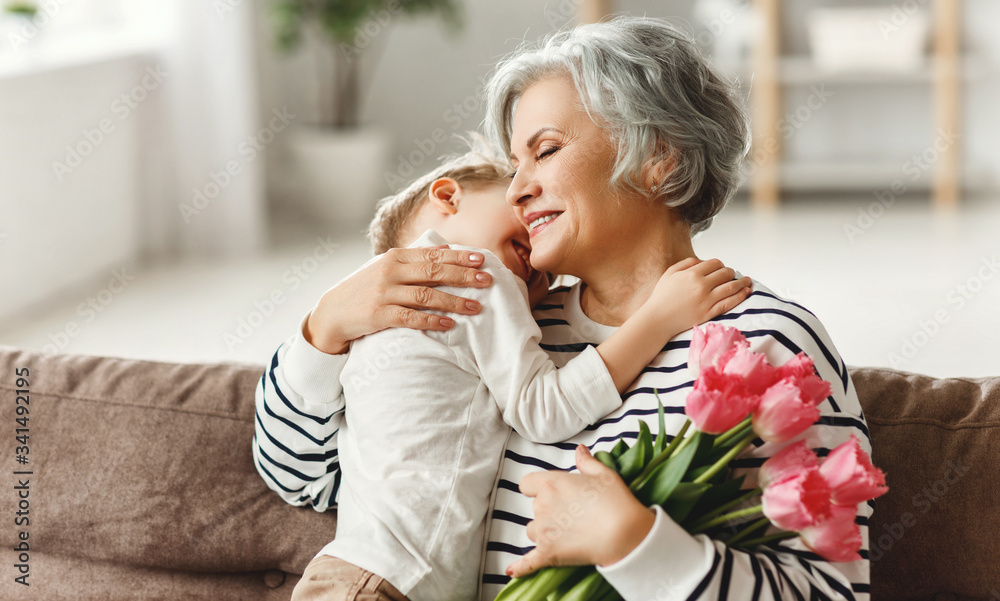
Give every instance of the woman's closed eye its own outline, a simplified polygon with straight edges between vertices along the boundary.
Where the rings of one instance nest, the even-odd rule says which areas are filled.
[[[559,150],[561,148],[558,146],[554,146],[548,148],[544,150],[536,157],[536,161],[539,161],[546,157],[550,156]]]

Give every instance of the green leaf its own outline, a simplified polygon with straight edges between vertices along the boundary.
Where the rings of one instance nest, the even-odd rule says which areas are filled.
[[[700,431],[697,433],[699,437],[697,441],[697,448],[691,465],[697,468],[707,465],[711,466],[714,462],[709,460],[712,453],[714,446],[715,435],[706,434]],[[693,480],[694,476],[689,476],[684,480]]]
[[[611,452],[612,457],[614,457],[617,461],[621,456],[621,455],[629,449],[629,447],[623,439],[619,439],[618,443],[614,447]]]
[[[586,569],[575,566],[569,567],[550,567],[541,569],[537,572],[538,576],[524,594],[524,600],[530,600],[543,599],[553,592],[558,590],[563,583],[572,577],[579,571]]]
[[[527,599],[525,593],[540,572],[536,572],[520,578],[515,578],[509,581],[495,598],[495,601],[522,601]]]
[[[658,402],[658,423],[659,429],[654,446],[654,455],[663,451],[666,447],[668,443],[665,425],[664,408],[662,402],[660,402],[658,395],[654,388],[654,396],[655,394]]]
[[[647,505],[662,505],[670,496],[687,472],[699,446],[700,441],[694,440],[657,468],[640,484],[636,496]],[[699,436],[702,432],[696,432],[693,436]]]
[[[612,454],[606,451],[599,451],[594,454],[595,459],[596,459],[606,466],[618,473],[618,466]]]
[[[733,500],[748,491],[740,490],[745,479],[745,475],[742,475],[737,478],[726,480],[718,484],[713,484],[711,488],[703,495],[702,504],[708,511],[712,508],[720,506]]]
[[[677,485],[670,496],[662,505],[667,514],[678,524],[682,524],[703,496],[703,494],[711,488],[711,484],[701,483],[682,482]]]
[[[620,467],[620,474],[627,484],[634,478],[641,473],[646,464],[652,458],[652,441],[649,429],[645,422],[639,421],[640,431],[636,441],[619,459],[618,464]]]
[[[582,579],[561,598],[561,601],[590,601],[600,594],[606,583],[601,575],[594,568],[588,568],[594,571],[588,574]]]

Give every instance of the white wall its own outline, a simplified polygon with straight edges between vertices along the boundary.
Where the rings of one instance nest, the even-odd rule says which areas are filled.
[[[449,133],[478,128],[484,114],[476,97],[483,79],[501,56],[514,50],[522,39],[534,40],[554,28],[570,22],[578,0],[515,0],[500,2],[469,0],[466,4],[466,28],[457,38],[448,37],[437,23],[427,19],[410,22],[400,19],[374,40],[373,48],[382,54],[373,69],[364,112],[365,122],[378,124],[393,133],[394,145],[389,173],[398,174],[401,161],[414,152],[421,155],[420,144],[438,127]],[[930,85],[914,85],[875,89],[841,88],[836,99],[811,118],[805,128],[789,140],[789,155],[800,157],[899,157],[900,163],[932,142]],[[995,99],[1000,97],[996,74],[969,82],[964,104],[966,125],[963,146],[967,171],[986,178],[985,184],[995,192],[1000,186],[1000,145],[995,144],[995,132],[1000,131],[1000,112],[995,110]],[[262,92],[264,105],[293,104],[307,116],[315,111],[312,102],[313,76],[307,56],[278,57],[269,42],[269,22],[262,10],[257,19],[262,41]],[[985,59],[994,74],[1000,62],[1000,39],[995,30],[1000,14],[1000,4],[990,0],[967,0],[965,9],[966,45]],[[694,0],[617,0],[615,8],[632,14],[671,19],[695,32],[703,31],[700,24],[691,22]],[[792,26],[783,42],[793,50],[805,52],[804,26]],[[786,106],[794,107],[805,98],[802,90],[788,92]],[[788,2],[790,21],[801,18],[805,7]],[[471,111],[456,111],[453,106],[467,101]],[[435,148],[431,154],[459,149],[454,143],[448,148]],[[283,149],[277,149],[275,166],[283,162]],[[270,172],[271,181],[281,173]]]
[[[58,290],[77,285],[132,260],[139,248],[139,208],[135,200],[137,187],[137,128],[141,117],[123,118],[111,90],[132,90],[143,77],[144,61],[136,57],[125,57],[67,70],[0,77],[0,206],[0,281],[4,282],[0,303],[0,317],[24,310]],[[55,162],[65,165],[68,171],[54,171]]]

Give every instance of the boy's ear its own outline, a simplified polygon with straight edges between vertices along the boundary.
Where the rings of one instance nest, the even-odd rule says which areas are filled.
[[[431,183],[428,194],[430,203],[433,208],[443,214],[453,215],[457,213],[462,191],[460,184],[455,180],[448,177],[438,179]]]

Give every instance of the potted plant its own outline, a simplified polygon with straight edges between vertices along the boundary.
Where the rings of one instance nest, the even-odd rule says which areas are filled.
[[[291,174],[294,200],[304,205],[307,211],[332,225],[351,228],[365,224],[372,217],[375,201],[387,191],[383,176],[388,156],[389,138],[388,133],[360,123],[361,102],[364,96],[365,68],[371,67],[368,50],[397,18],[421,15],[436,15],[453,30],[460,26],[461,15],[457,0],[276,0],[272,10],[278,49],[288,52],[299,48],[306,39],[318,42],[318,51],[325,51],[331,61],[316,60],[319,106],[319,122],[305,126],[300,124],[290,136]]]
[[[16,53],[20,54],[20,47],[29,44],[31,39],[37,35],[38,31],[32,22],[38,11],[37,3],[19,0],[16,1],[3,2],[0,14],[0,45],[8,47]]]

